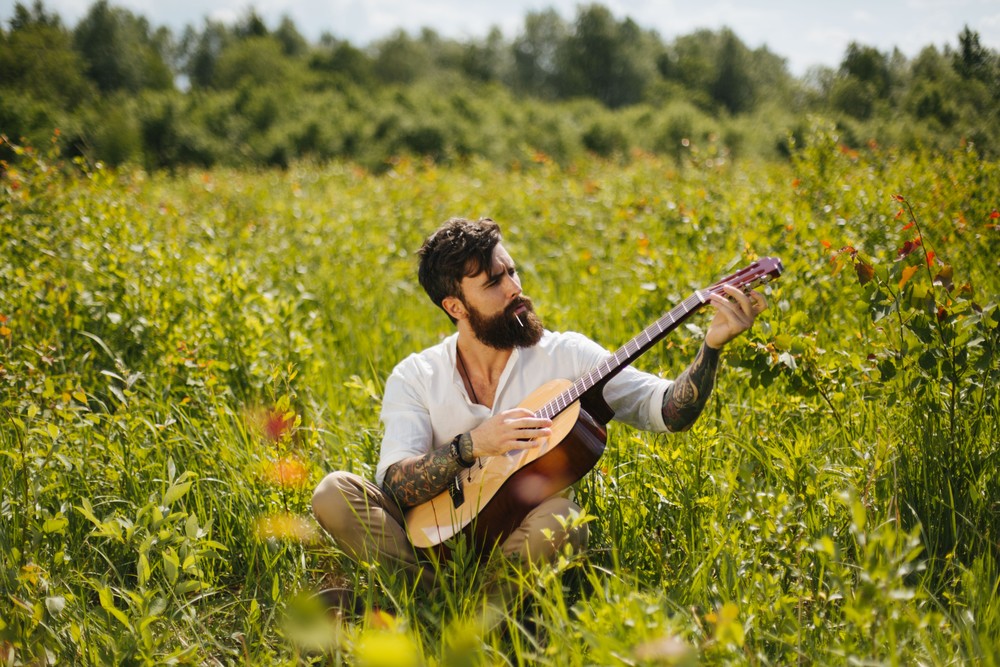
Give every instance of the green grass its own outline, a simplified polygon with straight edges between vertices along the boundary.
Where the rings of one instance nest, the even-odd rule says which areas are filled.
[[[831,129],[818,125],[790,163],[687,161],[684,167],[641,155],[627,165],[584,159],[567,168],[541,161],[506,170],[478,160],[447,168],[403,159],[379,176],[348,164],[296,165],[286,171],[190,171],[170,175],[62,164],[43,152],[24,149],[0,180],[0,657],[4,664],[306,664],[399,665],[860,664],[995,665],[1000,663],[998,409],[1000,168],[964,146],[947,155],[842,150]],[[693,431],[680,435],[652,435],[613,425],[605,457],[576,489],[591,529],[590,552],[522,573],[499,561],[475,567],[466,557],[442,565],[441,589],[429,595],[344,558],[308,515],[311,488],[331,469],[373,474],[380,435],[378,413],[383,379],[396,362],[451,331],[415,283],[415,250],[428,232],[452,214],[498,219],[526,286],[549,328],[578,330],[614,349],[687,295],[759,255],[779,256],[787,272],[767,289],[770,307],[753,331],[728,348],[715,397]],[[669,377],[684,369],[700,341],[701,315],[639,360],[637,366]],[[354,587],[368,612],[355,623],[331,624],[316,616],[307,593],[332,583]],[[497,583],[528,598],[499,617],[482,613]]]

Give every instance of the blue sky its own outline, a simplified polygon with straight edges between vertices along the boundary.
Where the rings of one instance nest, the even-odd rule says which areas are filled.
[[[957,45],[957,35],[965,25],[978,32],[983,44],[1000,52],[1000,0],[841,0],[836,3],[780,0],[703,0],[688,3],[677,0],[607,0],[600,2],[620,18],[628,16],[645,28],[655,29],[667,41],[700,28],[730,27],[749,47],[765,46],[786,59],[793,74],[802,75],[810,65],[837,66],[851,40],[889,52],[896,46],[910,58],[926,45]],[[146,17],[155,26],[166,25],[178,31],[188,24],[200,26],[205,17],[231,22],[243,15],[252,6],[273,28],[284,14],[291,17],[300,31],[312,41],[325,31],[361,47],[400,28],[412,33],[429,26],[444,36],[465,39],[483,36],[495,25],[509,37],[518,33],[527,12],[551,7],[567,20],[575,18],[578,0],[111,0],[113,5],[124,7]],[[67,25],[72,26],[85,14],[93,0],[43,0],[46,8],[59,14]],[[12,13],[15,0],[0,0],[0,17],[5,23]]]

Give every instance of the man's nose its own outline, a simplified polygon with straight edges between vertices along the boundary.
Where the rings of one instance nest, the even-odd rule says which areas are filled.
[[[518,296],[522,293],[521,284],[519,279],[516,274],[507,277],[507,283],[506,288],[508,301]]]

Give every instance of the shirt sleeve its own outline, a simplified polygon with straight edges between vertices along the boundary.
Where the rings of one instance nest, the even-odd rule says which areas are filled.
[[[379,460],[374,481],[381,487],[388,467],[411,456],[422,456],[428,451],[433,439],[433,429],[423,389],[414,385],[415,380],[407,377],[402,367],[397,367],[386,381],[382,405],[381,418],[384,428]]]

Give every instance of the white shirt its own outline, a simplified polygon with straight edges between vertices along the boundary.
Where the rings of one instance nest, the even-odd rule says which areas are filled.
[[[517,407],[530,393],[546,382],[555,379],[576,380],[610,356],[610,352],[581,334],[546,331],[539,343],[532,347],[514,349],[499,380],[492,409],[472,401],[466,391],[456,360],[457,332],[422,352],[410,355],[396,366],[386,382],[381,414],[384,432],[376,475],[376,484],[381,485],[388,467],[411,456],[422,456],[432,449],[477,426],[494,414]],[[615,413],[615,419],[644,430],[661,432],[666,430],[661,411],[664,393],[673,382],[627,367],[607,383],[603,396]]]

